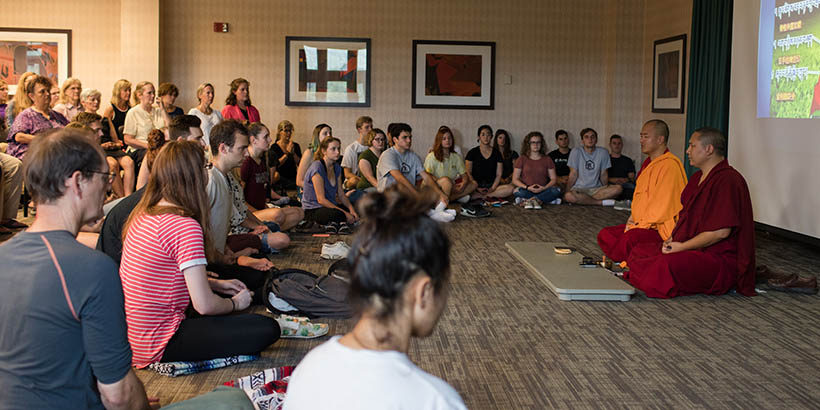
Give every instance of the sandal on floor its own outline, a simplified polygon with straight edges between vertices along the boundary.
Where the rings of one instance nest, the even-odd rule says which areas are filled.
[[[276,319],[280,326],[282,338],[297,338],[308,339],[320,337],[326,335],[329,330],[328,324],[310,322],[307,318],[287,315],[281,315]]]

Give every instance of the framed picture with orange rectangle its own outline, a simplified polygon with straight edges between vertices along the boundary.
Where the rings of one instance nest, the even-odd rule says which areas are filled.
[[[15,94],[19,77],[26,72],[32,72],[50,78],[55,85],[60,86],[71,74],[71,30],[18,28],[0,27],[0,76],[8,85],[10,94]]]
[[[413,40],[412,81],[412,108],[484,109],[494,110],[495,56],[495,42],[437,41]]]
[[[285,75],[285,104],[291,106],[337,106],[370,107],[370,94],[371,40],[367,38],[288,37],[286,38]]]

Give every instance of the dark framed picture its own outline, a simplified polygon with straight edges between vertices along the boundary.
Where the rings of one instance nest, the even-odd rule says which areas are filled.
[[[296,37],[287,36],[285,40],[285,104],[292,106],[336,106],[369,107],[371,91],[370,83],[371,49],[371,40],[367,38],[342,38]]]
[[[495,42],[437,41],[413,40],[412,93],[412,108],[484,109],[494,110],[495,60]]]
[[[0,76],[8,85],[10,94],[15,94],[20,75],[29,71],[48,77],[58,86],[64,82],[71,74],[71,30],[16,28],[0,27]]]
[[[654,53],[652,99],[652,113],[683,113],[684,109],[686,54],[686,34],[654,41]]]

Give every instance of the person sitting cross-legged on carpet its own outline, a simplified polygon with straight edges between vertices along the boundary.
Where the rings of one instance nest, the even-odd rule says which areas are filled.
[[[279,339],[281,330],[275,319],[255,314],[227,315],[232,312],[245,309],[250,305],[252,294],[240,280],[222,280],[208,277],[206,273],[206,254],[212,246],[209,241],[209,200],[205,189],[207,174],[202,146],[198,143],[180,140],[167,142],[155,160],[150,177],[143,196],[125,224],[123,250],[120,268],[129,341],[133,351],[133,365],[141,369],[154,362],[193,361],[241,355],[257,354]],[[201,317],[187,317],[185,312],[190,303]],[[217,292],[231,297],[219,297]]]
[[[541,204],[560,203],[561,190],[556,186],[557,178],[553,161],[546,153],[546,143],[543,136],[539,131],[528,133],[522,142],[521,155],[515,162],[513,171],[512,182],[516,187],[514,194],[517,203],[526,203],[526,209],[541,209]]]
[[[428,187],[418,194],[410,194],[393,187],[382,193],[372,193],[359,201],[359,208],[364,216],[348,258],[352,262],[351,301],[359,309],[360,317],[353,330],[341,337],[336,336],[309,352],[297,367],[290,379],[284,405],[285,410],[316,409],[467,409],[458,393],[444,381],[421,370],[407,356],[412,337],[427,337],[432,333],[446,306],[450,273],[450,242],[441,226],[425,214],[439,198]],[[322,394],[317,394],[317,386],[322,386]]]

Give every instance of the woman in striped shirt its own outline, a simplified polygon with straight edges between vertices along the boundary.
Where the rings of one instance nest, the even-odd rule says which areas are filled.
[[[276,341],[281,333],[278,323],[273,318],[252,314],[227,316],[230,312],[246,309],[251,302],[251,292],[239,280],[222,280],[211,278],[206,275],[209,202],[205,189],[207,181],[203,149],[198,143],[186,141],[171,141],[166,144],[155,159],[144,195],[130,216],[123,229],[124,243],[120,274],[123,288],[129,341],[133,352],[133,364],[140,369],[154,362],[195,361],[245,354],[257,354]],[[198,317],[185,317],[188,304],[192,304]]]

